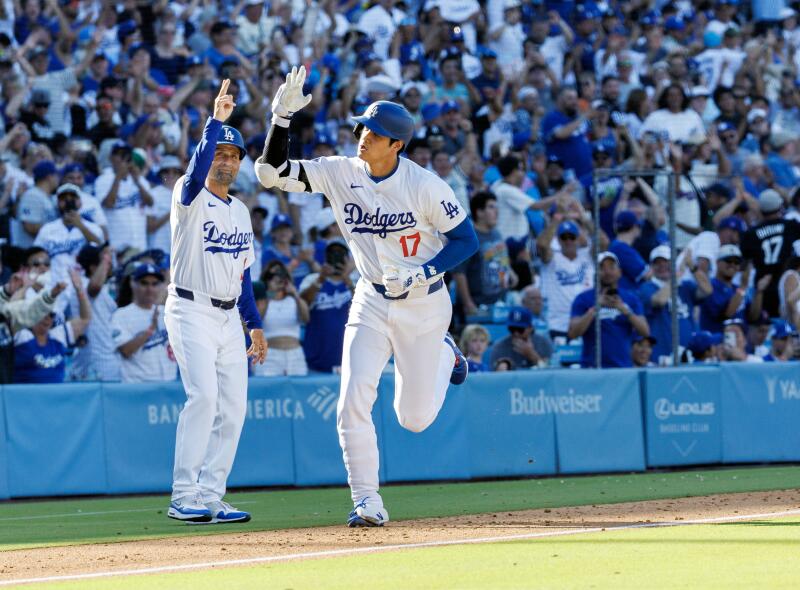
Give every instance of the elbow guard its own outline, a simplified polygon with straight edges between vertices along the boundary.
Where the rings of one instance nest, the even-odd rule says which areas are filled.
[[[260,183],[266,188],[271,188],[276,187],[281,190],[288,192],[307,192],[306,184],[298,179],[300,167],[296,162],[284,162],[278,169],[264,161],[264,157],[259,157],[254,164],[255,173]]]

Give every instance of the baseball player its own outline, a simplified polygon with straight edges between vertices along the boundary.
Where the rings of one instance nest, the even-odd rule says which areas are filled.
[[[354,506],[348,518],[348,526],[381,526],[390,519],[378,491],[378,448],[371,413],[381,372],[393,353],[396,379],[394,408],[402,426],[416,433],[424,430],[434,421],[444,402],[448,383],[461,384],[467,376],[467,362],[447,332],[453,309],[442,278],[445,271],[463,262],[479,248],[472,224],[447,183],[400,155],[413,136],[414,120],[403,106],[381,100],[370,105],[363,116],[356,117],[357,157],[324,157],[311,160],[287,161],[289,124],[293,113],[308,105],[312,96],[302,96],[305,68],[293,68],[272,102],[272,122],[263,153],[254,166],[258,178],[265,188],[277,187],[285,191],[322,193],[328,198],[338,224],[348,244],[361,277],[356,287],[344,336],[340,398],[337,407],[337,425]]]
[[[255,259],[249,209],[240,201],[227,194],[236,177],[246,149],[241,135],[235,128],[224,125],[236,104],[227,92],[230,81],[225,79],[214,104],[213,117],[208,119],[185,175],[179,178],[173,189],[171,216],[171,278],[166,305],[166,326],[187,396],[177,427],[172,499],[168,512],[168,517],[189,522],[216,523],[247,522],[251,514],[236,509],[222,500],[245,417],[248,368],[247,355],[260,364],[264,361],[267,347],[253,293],[249,267]],[[240,314],[244,319],[252,341],[250,348],[246,349]]]

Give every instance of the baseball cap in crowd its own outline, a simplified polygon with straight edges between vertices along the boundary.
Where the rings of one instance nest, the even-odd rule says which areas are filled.
[[[427,103],[421,107],[421,112],[423,119],[426,123],[434,120],[441,115],[441,106],[437,103]]]
[[[633,343],[636,343],[647,340],[653,347],[657,344],[657,339],[650,335],[644,336],[634,331]]]
[[[660,24],[661,18],[661,14],[659,10],[650,10],[641,17],[640,21],[641,25],[646,27],[651,26],[655,26]]]
[[[226,30],[231,29],[237,28],[237,25],[230,21],[223,19],[213,24],[210,29],[210,34],[213,35],[218,34]]]
[[[111,150],[111,154],[123,153],[132,154],[133,149],[130,145],[125,142],[118,142],[113,146]]]
[[[741,234],[747,230],[747,227],[743,220],[734,216],[730,216],[723,219],[718,226],[718,230],[725,229],[729,229],[734,230]]]
[[[749,111],[747,115],[747,123],[752,124],[756,119],[761,118],[766,119],[768,116],[767,112],[764,109],[756,108]]]
[[[507,322],[507,327],[524,328],[532,327],[533,322],[533,318],[531,313],[526,307],[516,306],[510,309]]]
[[[530,96],[534,97],[538,97],[539,94],[537,89],[532,86],[522,86],[518,92],[517,95],[519,101],[523,101]]]
[[[291,219],[288,215],[281,213],[277,213],[273,218],[271,225],[271,230],[273,231],[281,227],[294,227]]]
[[[737,245],[731,244],[727,244],[720,247],[717,257],[717,260],[737,259],[741,260],[742,256],[741,250]]]
[[[784,205],[783,199],[778,192],[773,189],[766,189],[760,193],[758,198],[760,211],[764,214],[770,214],[779,211]]]
[[[31,103],[35,106],[48,106],[51,102],[50,92],[46,89],[40,88],[35,88],[31,93]]]
[[[455,112],[460,110],[459,104],[455,101],[452,100],[444,102],[441,107],[441,112],[443,116],[451,112]]]
[[[721,196],[728,200],[733,199],[733,192],[729,186],[723,183],[719,182],[715,182],[706,188],[705,191],[706,194],[713,193]]]
[[[314,146],[324,145],[333,148],[337,146],[336,137],[324,130],[321,131],[318,131],[315,135]]]
[[[737,128],[734,125],[726,121],[721,121],[717,126],[717,130],[719,134],[724,133],[732,130],[736,132]]]
[[[497,59],[498,56],[495,50],[485,46],[479,46],[477,51],[479,59]]]
[[[559,225],[557,231],[557,236],[560,237],[564,235],[572,235],[576,237],[580,236],[580,230],[577,224],[570,220],[563,220]]]
[[[695,86],[690,89],[689,94],[690,98],[704,97],[708,98],[711,94],[710,90],[705,86]]]
[[[773,330],[772,339],[783,339],[791,336],[797,333],[791,324],[784,320],[779,320],[774,323]]]
[[[693,333],[686,347],[694,354],[700,354],[705,352],[713,346],[722,343],[722,338],[720,334],[713,334],[708,331],[705,330]]]
[[[680,18],[672,16],[666,19],[665,26],[666,31],[681,31],[685,30],[686,26],[684,21]]]
[[[137,265],[132,274],[134,280],[138,281],[147,276],[154,276],[160,281],[164,281],[164,276],[161,270],[156,265],[148,263]]]
[[[78,196],[82,195],[81,194],[81,189],[77,185],[70,183],[65,183],[58,187],[56,192],[56,196],[58,197],[64,194],[74,194]]]
[[[710,30],[706,30],[703,35],[703,43],[705,47],[711,49],[716,48],[720,46],[722,42],[722,37],[718,32]]]
[[[455,27],[450,34],[450,41],[454,43],[460,42],[464,42],[464,35],[461,27]]]
[[[668,261],[671,259],[671,254],[670,247],[662,244],[652,249],[649,256],[649,261],[653,263],[656,259],[661,258]]]
[[[183,169],[180,161],[177,157],[170,155],[163,157],[156,167],[156,172],[161,173],[162,171],[171,169],[176,170],[182,171]]]
[[[411,81],[403,84],[400,90],[400,96],[405,97],[410,91],[415,90],[422,96],[426,95],[428,91],[428,87],[424,84],[420,82],[411,82]]]
[[[550,164],[555,164],[564,168],[564,164],[562,160],[556,155],[552,154],[548,156],[547,163]]]
[[[614,227],[616,231],[625,231],[630,229],[635,226],[641,226],[642,224],[636,215],[631,211],[625,210],[616,215]]]
[[[53,174],[57,174],[57,170],[55,165],[53,161],[48,160],[44,160],[37,163],[33,168],[33,172],[34,182],[37,182]]]
[[[62,178],[68,174],[75,172],[85,173],[85,170],[82,164],[78,163],[70,163],[66,165],[61,169],[61,174]]]
[[[608,251],[604,251],[598,254],[598,266],[602,264],[606,259],[612,259],[619,266],[619,260],[617,256],[612,252]]]

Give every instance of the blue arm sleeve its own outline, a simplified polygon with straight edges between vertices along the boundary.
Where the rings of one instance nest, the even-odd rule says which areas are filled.
[[[251,277],[249,267],[244,272],[242,282],[242,291],[237,303],[240,314],[244,319],[248,329],[262,329],[262,320],[256,307]]]
[[[445,233],[449,241],[437,255],[423,266],[427,278],[440,274],[455,267],[466,260],[478,250],[479,242],[471,221],[467,217],[456,227]]]
[[[188,166],[181,193],[181,203],[185,206],[190,205],[204,186],[215,152],[218,135],[223,123],[209,116],[204,128],[202,137],[195,150]]]

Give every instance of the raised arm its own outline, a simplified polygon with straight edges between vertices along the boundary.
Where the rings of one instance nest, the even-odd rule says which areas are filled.
[[[230,80],[226,79],[222,83],[218,96],[215,100],[213,116],[206,121],[202,137],[195,150],[188,166],[181,190],[181,204],[189,206],[203,188],[214,157],[218,135],[223,123],[229,117],[233,107],[232,98],[227,92]]]
[[[311,192],[311,187],[302,164],[288,161],[288,132],[291,119],[294,113],[306,106],[312,99],[311,95],[304,96],[302,90],[306,75],[305,69],[303,65],[298,69],[294,66],[272,101],[272,117],[262,156],[256,160],[254,167],[259,182],[266,188],[276,187],[287,192]]]

